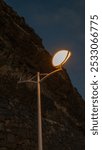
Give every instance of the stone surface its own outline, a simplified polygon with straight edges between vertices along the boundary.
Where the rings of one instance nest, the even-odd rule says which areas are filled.
[[[44,72],[49,72],[55,69],[53,67],[51,64],[51,57],[49,53],[45,49],[43,45],[40,37],[36,34],[34,30],[27,25],[23,17],[19,17],[15,11],[2,0],[0,0],[0,150],[38,150],[37,139],[37,92],[36,85],[31,83],[19,84],[17,83],[20,78],[27,79],[35,75],[37,71]],[[78,92],[73,86],[69,77],[65,69],[57,73],[50,78],[46,79],[46,81],[41,84],[42,108],[43,139],[43,144],[44,150],[80,150],[84,150],[84,121],[84,101]]]

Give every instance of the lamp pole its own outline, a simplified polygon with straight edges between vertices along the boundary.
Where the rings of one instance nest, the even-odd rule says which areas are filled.
[[[41,112],[41,98],[40,85],[40,72],[37,72],[37,85],[38,99],[38,150],[42,150],[43,148],[43,147],[42,144],[43,146],[42,141],[42,120],[41,115],[42,117]]]
[[[37,94],[38,98],[38,150],[43,150],[42,134],[42,120],[41,105],[41,94],[40,83],[53,74],[57,72],[62,70],[62,67],[59,68],[45,75],[45,72],[44,74],[41,74],[46,76],[42,77],[44,78],[40,79],[40,72],[37,72],[37,92],[38,96]]]

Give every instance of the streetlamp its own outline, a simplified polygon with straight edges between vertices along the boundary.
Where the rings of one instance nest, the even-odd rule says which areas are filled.
[[[42,135],[42,122],[41,107],[41,95],[40,86],[41,82],[42,82],[50,76],[55,73],[61,70],[62,70],[62,66],[64,65],[71,55],[71,52],[67,50],[59,50],[61,51],[56,52],[52,59],[52,63],[55,68],[56,68],[55,70],[51,72],[46,74],[47,73],[40,74],[40,72],[37,72],[37,75],[36,74],[35,76],[30,79],[21,81],[22,80],[18,81],[18,83],[31,82],[36,83],[37,85],[38,102],[38,150],[43,150]],[[37,76],[37,80],[38,81],[34,81],[34,78]],[[41,79],[40,76],[42,75],[44,75]]]

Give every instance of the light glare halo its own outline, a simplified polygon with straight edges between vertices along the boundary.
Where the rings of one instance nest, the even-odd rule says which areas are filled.
[[[71,52],[67,50],[61,50],[56,53],[55,54],[53,57],[52,62],[53,66],[58,67],[64,64],[65,64],[66,60],[67,61],[71,54]]]

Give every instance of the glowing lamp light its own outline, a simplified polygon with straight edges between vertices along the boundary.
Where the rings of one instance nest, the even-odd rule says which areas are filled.
[[[71,52],[67,50],[61,50],[57,52],[56,52],[52,59],[52,63],[54,67],[59,67],[63,65],[64,65],[71,55]]]

